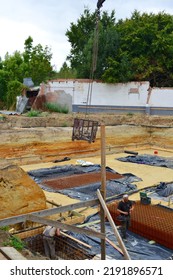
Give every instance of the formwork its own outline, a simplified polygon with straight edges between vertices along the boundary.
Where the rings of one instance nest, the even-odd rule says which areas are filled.
[[[171,249],[173,249],[173,210],[159,205],[144,205],[139,201],[135,202],[135,207],[133,212],[131,216],[131,225],[129,229],[133,232],[138,234],[150,240],[153,240],[158,243],[162,245]],[[111,215],[115,223],[115,224],[120,225],[120,220],[119,222],[117,218],[119,214],[118,213],[117,209],[118,203],[120,201],[115,201],[107,205]]]
[[[77,260],[92,259],[94,255],[91,254],[84,249],[79,247],[79,245],[74,241],[68,239],[68,238],[60,236],[59,237],[55,237],[55,246],[56,256],[61,259],[66,260]],[[35,253],[39,253],[44,256],[43,234],[39,234],[25,239],[23,240],[26,244],[27,248],[32,252]]]

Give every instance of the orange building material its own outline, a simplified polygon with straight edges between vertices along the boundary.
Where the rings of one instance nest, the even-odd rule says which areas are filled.
[[[135,208],[131,216],[131,225],[129,229],[133,232],[138,234],[150,240],[153,240],[158,243],[171,249],[173,249],[173,210],[159,206],[160,205],[143,205],[140,201],[136,201]],[[117,209],[118,204],[119,200],[114,202],[107,205],[107,206],[113,219],[115,223],[115,224],[119,225],[120,223],[117,219],[118,214]]]

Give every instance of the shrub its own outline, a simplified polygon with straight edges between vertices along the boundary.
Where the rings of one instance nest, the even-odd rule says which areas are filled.
[[[8,241],[4,242],[3,245],[6,246],[11,246],[20,251],[21,250],[24,248],[24,243],[19,237],[11,236]]]
[[[27,117],[39,117],[41,113],[39,112],[41,111],[32,110],[27,113]]]
[[[21,95],[21,92],[27,87],[18,81],[16,80],[13,81],[10,81],[8,84],[7,90],[6,103],[8,109],[13,108],[15,108],[16,102],[16,97]]]
[[[46,103],[45,106],[49,111],[54,112],[67,114],[69,111],[68,107],[65,105],[50,103]]]

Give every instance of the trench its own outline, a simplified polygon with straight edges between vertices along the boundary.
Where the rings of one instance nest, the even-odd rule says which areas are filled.
[[[69,238],[58,236],[60,237],[54,237],[55,243],[55,250],[56,256],[58,259],[69,260],[79,260],[92,259],[95,255],[90,252],[86,252],[88,251],[81,247],[76,243],[71,240],[67,239]],[[44,256],[45,256],[43,241],[43,237],[42,234],[38,234],[31,237],[28,237],[24,239],[23,240],[30,251],[34,253],[38,253]]]

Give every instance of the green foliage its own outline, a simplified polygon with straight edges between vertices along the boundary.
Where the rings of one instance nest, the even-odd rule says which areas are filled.
[[[4,242],[3,245],[6,246],[10,246],[15,248],[15,249],[20,251],[21,250],[24,248],[24,243],[19,237],[11,236],[8,241]]]
[[[89,9],[86,8],[83,15],[79,18],[76,24],[72,23],[69,30],[67,30],[66,35],[68,38],[68,40],[71,44],[71,52],[67,59],[70,61],[72,69],[76,69],[78,78],[90,78],[91,69],[93,57],[93,46],[95,42],[96,46],[98,43],[98,56],[96,50],[97,63],[97,67],[95,73],[95,78],[100,78],[103,73],[105,68],[107,65],[107,58],[115,54],[117,50],[118,42],[118,36],[115,27],[115,21],[114,10],[109,17],[108,12],[103,12],[103,15],[101,16],[98,28],[99,28],[99,33],[96,32],[96,13],[90,13]]]
[[[5,56],[5,60],[3,62],[3,70],[7,72],[9,76],[10,81],[16,80],[22,82],[23,80],[23,59],[22,55],[19,51],[15,51],[13,55],[9,55],[8,52]]]
[[[9,226],[2,226],[1,225],[0,230],[7,231],[9,231],[10,227],[9,229]]]
[[[41,112],[36,110],[32,110],[27,113],[27,117],[40,117],[41,113]]]
[[[57,74],[54,75],[54,78],[67,79],[72,79],[77,77],[77,75],[76,70],[71,68],[71,67],[68,66],[66,62],[64,62],[60,70]]]
[[[9,78],[9,73],[7,71],[3,70],[0,69],[0,101],[4,102],[5,101],[8,84]]]
[[[58,104],[52,103],[46,103],[45,106],[50,112],[54,112],[68,114],[69,110],[67,106],[65,105]]]
[[[97,67],[93,78],[102,79],[106,82],[114,83],[119,82],[137,81],[146,80],[150,81],[151,86],[173,86],[173,16],[162,12],[155,14],[141,13],[135,10],[130,19],[115,21],[115,15],[114,10],[109,16],[107,12],[104,12],[100,15],[98,35],[98,50]],[[96,14],[91,12],[87,9],[85,9],[83,14],[78,20],[76,24],[72,23],[69,30],[67,30],[66,35],[71,45],[71,51],[68,57],[72,68],[77,70],[77,78],[90,78],[94,39],[94,31],[96,24]]]
[[[117,30],[119,34],[120,38],[120,45],[119,52],[121,56],[128,55],[129,67],[131,74],[130,80],[140,81],[143,80],[149,80],[152,86],[169,86],[173,85],[172,75],[173,65],[172,54],[173,56],[173,16],[165,13],[164,12],[156,14],[151,13],[149,14],[145,13],[141,14],[135,10],[130,19],[122,20],[117,24]],[[120,62],[120,56],[115,59]]]
[[[23,66],[25,70],[25,77],[32,77],[32,79],[35,85],[39,85],[39,84],[44,81],[45,83],[47,79],[52,77],[53,73],[53,69],[51,65],[51,60],[52,56],[51,49],[46,46],[44,47],[40,44],[33,46],[33,41],[32,37],[29,36],[25,41],[24,46],[25,44],[25,50],[23,54]]]
[[[16,104],[16,97],[20,95],[21,95],[22,91],[26,88],[23,84],[16,80],[15,80],[8,82],[7,91],[7,95],[6,100],[7,108],[10,109],[11,107],[13,110]]]
[[[134,116],[134,113],[130,112],[129,113],[128,111],[127,116],[132,117]]]
[[[25,41],[24,46],[25,44],[25,50],[22,54],[18,51],[15,51],[11,56],[7,52],[3,61],[0,58],[0,101],[5,102],[7,108],[8,108],[17,101],[15,99],[18,94],[20,94],[21,86],[19,83],[23,83],[23,78],[31,77],[35,85],[39,85],[41,82],[45,82],[53,77],[54,73],[53,69],[51,65],[51,61],[52,55],[51,50],[48,46],[44,47],[40,44],[33,46],[33,39],[29,36]],[[16,85],[18,81],[18,89]],[[14,87],[15,91],[12,89]]]

